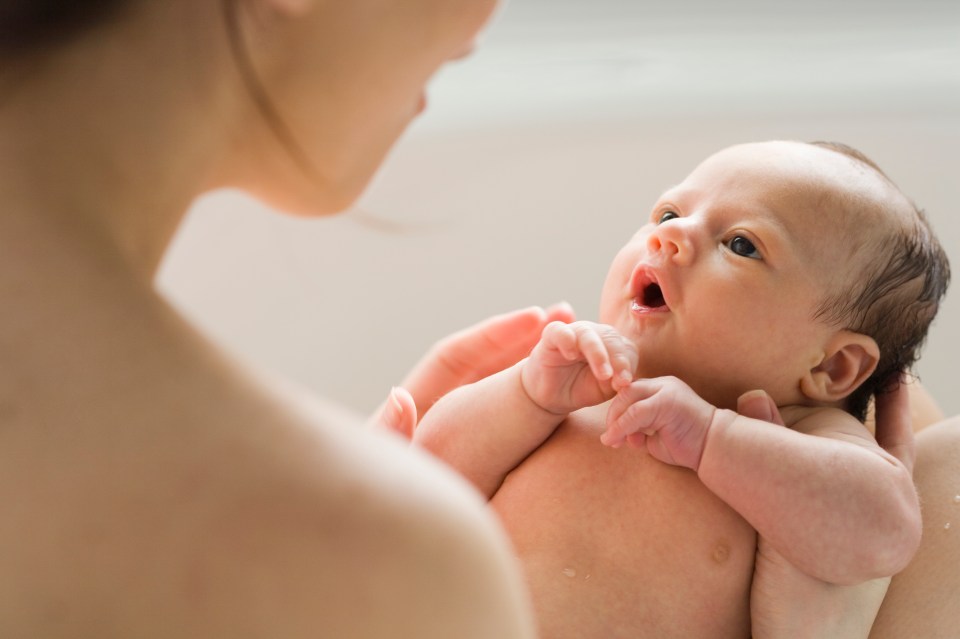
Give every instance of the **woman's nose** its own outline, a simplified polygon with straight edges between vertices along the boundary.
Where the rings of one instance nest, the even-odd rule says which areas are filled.
[[[671,221],[655,226],[648,239],[648,248],[651,253],[660,255],[663,259],[668,259],[680,265],[688,265],[693,261],[695,252],[690,229],[685,229],[683,221]]]

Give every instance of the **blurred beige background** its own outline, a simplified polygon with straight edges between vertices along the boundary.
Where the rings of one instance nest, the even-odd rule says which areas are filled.
[[[435,339],[491,314],[527,305],[569,300],[584,319],[595,319],[601,283],[612,255],[643,221],[658,193],[683,178],[705,156],[731,143],[777,138],[838,140],[854,145],[874,159],[927,212],[960,274],[960,3],[955,1],[875,2],[707,2],[656,3],[626,0],[513,0],[504,6],[473,57],[442,72],[431,86],[429,109],[403,139],[355,211],[326,220],[286,218],[234,193],[213,194],[196,205],[177,237],[160,273],[160,287],[198,325],[233,350],[362,411],[371,410]],[[957,367],[960,360],[960,282],[955,283],[930,337],[918,372],[946,412],[960,413]]]

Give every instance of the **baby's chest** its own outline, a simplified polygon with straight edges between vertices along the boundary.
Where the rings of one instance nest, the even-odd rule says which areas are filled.
[[[578,627],[578,618],[592,609],[603,608],[602,619],[615,619],[626,627],[660,618],[666,628],[684,628],[689,636],[698,636],[700,624],[708,624],[690,610],[721,610],[730,628],[738,628],[747,616],[756,540],[754,530],[733,510],[707,490],[692,471],[664,465],[641,450],[630,448],[611,449],[599,444],[600,425],[574,420],[561,426],[555,434],[507,477],[491,504],[503,522],[523,564],[540,617],[563,619],[572,627]],[[613,636],[608,629],[580,625],[580,630]],[[633,592],[630,605],[621,609],[622,592]],[[599,619],[592,613],[583,619]]]
[[[490,503],[519,540],[531,536],[573,546],[584,544],[594,548],[601,541],[630,546],[641,543],[646,548],[666,552],[681,551],[685,554],[710,548],[713,543],[754,550],[755,536],[753,529],[731,508],[705,488],[693,471],[665,464],[649,456],[646,451],[630,447],[615,449],[604,446],[599,442],[600,426],[584,421],[570,420],[508,476]]]

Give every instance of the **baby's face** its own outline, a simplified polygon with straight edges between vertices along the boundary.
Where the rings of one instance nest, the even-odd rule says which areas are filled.
[[[707,159],[679,185],[661,195],[646,223],[614,258],[602,292],[600,318],[636,342],[640,350],[640,376],[677,375],[710,402],[731,408],[742,391],[763,387],[781,405],[803,402],[798,380],[821,361],[828,341],[837,329],[814,318],[823,298],[844,288],[867,254],[878,250],[861,214],[839,214],[841,193],[881,189],[877,178],[855,168],[845,157],[827,150],[797,143],[779,142],[734,146]]]

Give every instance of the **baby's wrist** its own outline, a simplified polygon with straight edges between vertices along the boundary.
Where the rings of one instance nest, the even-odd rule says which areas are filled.
[[[712,440],[722,437],[722,431],[726,430],[738,416],[735,411],[713,407],[712,413],[710,417],[706,422],[700,454],[695,471],[699,473],[704,461],[708,454],[708,450]]]
[[[514,368],[518,370],[518,384],[521,396],[525,399],[532,409],[552,418],[564,419],[569,413],[565,412],[557,412],[537,401],[528,388],[525,379],[529,362],[529,356],[517,363]]]

